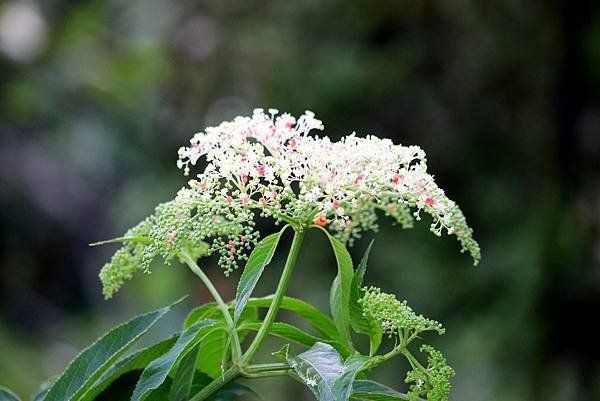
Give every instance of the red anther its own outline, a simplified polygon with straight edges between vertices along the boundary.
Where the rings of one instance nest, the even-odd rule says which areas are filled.
[[[248,180],[248,175],[242,175],[241,178],[242,183],[244,183],[245,184]]]
[[[433,197],[429,197],[425,200],[425,204],[429,206],[431,206],[435,204],[436,203],[435,199],[431,198]]]
[[[290,129],[294,126],[293,125],[291,122],[287,122],[285,125],[285,128]]]
[[[404,178],[404,176],[402,175],[395,175],[392,180],[393,183],[396,184],[403,182]]]
[[[332,205],[333,208],[336,209],[340,207],[340,202],[337,200],[333,200]]]
[[[323,214],[318,214],[314,219],[314,223],[322,227],[323,227],[327,226],[328,222],[326,218]]]
[[[227,203],[230,205],[232,204],[233,200],[233,198],[232,197],[228,195],[226,198]]]

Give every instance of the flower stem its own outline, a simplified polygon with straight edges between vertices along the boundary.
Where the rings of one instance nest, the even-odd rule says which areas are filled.
[[[193,273],[198,276],[207,288],[216,302],[223,315],[228,328],[232,336],[232,352],[234,361],[238,361],[242,354],[240,342],[230,313],[228,307],[211,281],[189,254],[184,251],[180,251],[181,256]]]
[[[292,271],[296,263],[301,245],[305,232],[303,227],[294,227],[294,235],[291,247],[277,288],[270,306],[264,319],[263,323],[248,349],[242,358],[245,364],[249,364],[252,360],[268,333],[275,319],[280,307],[290,281]]]

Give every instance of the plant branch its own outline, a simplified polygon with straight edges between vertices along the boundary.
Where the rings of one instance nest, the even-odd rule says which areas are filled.
[[[300,228],[294,227],[294,235],[291,247],[277,288],[270,306],[264,319],[263,323],[243,357],[244,363],[249,364],[252,360],[268,333],[275,319],[280,307],[290,281],[292,271],[296,263],[303,238],[305,234],[304,228]]]
[[[180,254],[192,272],[197,275],[207,288],[216,302],[223,315],[232,338],[232,351],[234,361],[239,359],[242,353],[239,339],[227,305],[223,300],[218,291],[206,274],[202,270],[189,254],[184,251],[180,251]]]

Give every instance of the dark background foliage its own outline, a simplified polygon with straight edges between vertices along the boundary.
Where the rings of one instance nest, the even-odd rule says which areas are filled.
[[[97,273],[114,248],[88,248],[87,243],[117,235],[152,211],[155,204],[169,199],[186,181],[175,167],[176,150],[197,130],[259,107],[274,107],[297,114],[309,109],[324,121],[328,135],[335,138],[353,131],[391,137],[398,143],[422,145],[440,185],[461,205],[483,248],[483,263],[474,269],[452,239],[430,236],[427,221],[406,232],[384,222],[374,245],[367,280],[407,299],[417,310],[445,323],[449,334],[431,341],[445,351],[457,372],[453,400],[591,400],[600,398],[600,347],[595,326],[600,308],[600,101],[600,8],[592,1],[428,1],[176,1],[146,0],[118,1],[14,0],[0,3],[0,383],[29,396],[43,380],[61,371],[74,354],[108,327],[137,313],[173,300],[186,293],[193,294],[188,306],[209,300],[205,290],[182,266],[166,267],[156,264],[153,275],[135,278],[114,300],[102,301]],[[330,252],[321,236],[312,233],[307,243],[317,251],[303,253],[290,293],[307,298],[326,310],[328,282],[335,276]],[[292,387],[309,399],[309,393],[289,382],[275,380],[261,383],[266,400],[286,399]],[[204,265],[226,295],[231,298],[237,277],[225,279],[210,259]],[[375,373],[399,390],[404,379],[400,364]],[[175,330],[185,312],[181,307],[180,315],[159,329],[155,336]],[[266,274],[260,292],[269,292],[278,273]],[[351,250],[357,258],[365,249],[370,233]]]

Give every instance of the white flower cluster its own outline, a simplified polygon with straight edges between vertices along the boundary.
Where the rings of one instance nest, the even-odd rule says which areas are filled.
[[[419,147],[395,145],[390,140],[369,136],[361,138],[353,134],[333,143],[329,138],[308,135],[311,130],[324,128],[321,122],[309,111],[297,119],[288,114],[277,115],[277,110],[271,109],[267,113],[257,108],[251,117],[239,117],[194,135],[188,147],[180,148],[178,166],[188,175],[192,166],[201,162],[205,164],[203,171],[182,188],[174,199],[158,206],[153,214],[127,234],[122,248],[102,270],[101,277],[108,298],[132,275],[136,266],[148,273],[152,262],[159,254],[168,263],[183,251],[194,258],[215,253],[219,255],[219,264],[227,275],[243,261],[260,238],[255,226],[256,211],[261,217],[274,217],[276,224],[284,222],[298,227],[316,225],[327,228],[342,240],[351,244],[364,230],[376,230],[378,214],[390,215],[405,228],[411,227],[414,219],[419,220],[422,212],[432,215],[431,230],[438,236],[444,231],[457,237],[463,249],[471,254],[475,263],[479,262],[480,252],[462,213],[455,203],[446,197],[427,170],[424,152]]]
[[[239,117],[197,134],[191,139],[189,147],[182,147],[179,151],[178,167],[189,175],[191,167],[204,158],[207,164],[203,172],[178,194],[178,199],[200,205],[217,202],[231,208],[258,209],[264,215],[288,222],[303,225],[316,224],[330,229],[343,240],[351,242],[364,230],[376,229],[377,211],[393,217],[404,227],[411,227],[414,218],[420,220],[421,211],[433,217],[431,229],[438,236],[444,231],[454,234],[477,263],[480,257],[479,249],[461,211],[436,184],[432,175],[428,174],[424,150],[416,146],[395,145],[391,140],[370,136],[359,138],[354,133],[334,143],[327,137],[312,136],[308,133],[314,129],[323,130],[323,124],[309,111],[297,119],[287,113],[277,116],[278,111],[270,108],[266,114],[262,109],[256,109],[251,117]]]

